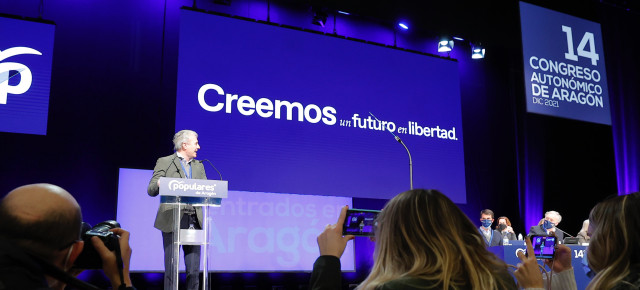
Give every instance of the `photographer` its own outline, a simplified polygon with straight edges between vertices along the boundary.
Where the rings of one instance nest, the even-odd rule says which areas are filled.
[[[80,208],[76,200],[65,190],[57,186],[49,184],[33,184],[19,187],[8,193],[0,202],[0,289],[63,289],[67,283],[79,289],[99,289],[77,279],[71,273],[78,274],[79,270],[72,267],[85,248],[91,247],[80,239],[82,218]],[[101,259],[103,271],[111,282],[113,289],[133,289],[129,275],[129,265],[131,254],[129,243],[129,232],[119,228],[110,231],[119,236],[118,243],[121,250],[122,268],[120,269],[117,255],[108,249],[100,238],[92,237],[90,241]]]
[[[507,265],[487,250],[482,236],[474,225],[450,199],[438,191],[416,189],[399,194],[388,202],[378,216],[375,237],[376,241],[373,266],[368,276],[356,289],[506,289],[516,289],[515,283],[507,270]],[[347,244],[354,236],[342,236],[342,229],[347,209],[345,205],[336,224],[327,226],[317,239],[321,256],[315,261],[309,288],[316,290],[342,288],[341,282],[340,259]],[[446,231],[441,231],[443,219],[450,225]]]

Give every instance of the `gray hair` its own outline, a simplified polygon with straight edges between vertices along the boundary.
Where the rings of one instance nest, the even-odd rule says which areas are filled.
[[[182,148],[182,144],[188,142],[192,137],[197,139],[198,135],[195,131],[189,130],[181,130],[175,134],[173,139],[174,147],[174,151],[178,151]]]
[[[560,223],[562,219],[562,216],[556,211],[549,211],[545,213],[545,217],[549,216],[550,215],[555,215],[557,218],[557,222]]]

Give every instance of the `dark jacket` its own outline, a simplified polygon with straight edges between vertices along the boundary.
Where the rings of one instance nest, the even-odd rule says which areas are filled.
[[[46,280],[44,272],[40,266],[33,258],[4,238],[0,237],[0,290],[20,290],[43,289],[50,289]]]
[[[310,282],[309,289],[314,290],[334,290],[343,289],[341,279],[341,267],[340,260],[334,256],[319,256],[314,265]],[[381,290],[396,290],[394,289],[410,290],[427,289],[434,282],[417,278],[406,277],[389,281],[377,288]],[[501,274],[500,272],[498,279],[503,280],[508,287],[505,289],[517,289],[516,285],[514,280],[505,268]]]

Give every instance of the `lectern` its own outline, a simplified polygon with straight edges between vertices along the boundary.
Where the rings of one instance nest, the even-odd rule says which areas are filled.
[[[165,271],[171,274],[171,289],[177,290],[179,282],[180,249],[180,245],[201,245],[201,272],[204,274],[201,285],[201,290],[209,289],[208,260],[210,242],[209,233],[209,229],[211,220],[209,207],[219,207],[223,198],[227,198],[228,190],[228,182],[221,180],[210,180],[188,179],[160,177],[159,181],[159,192],[162,202],[173,207],[174,224],[173,233],[173,251],[171,267],[170,271]],[[188,210],[192,210],[195,208],[202,229],[187,228],[182,230],[180,220],[184,212]]]

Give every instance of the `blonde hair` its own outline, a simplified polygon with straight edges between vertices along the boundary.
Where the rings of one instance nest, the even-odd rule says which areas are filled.
[[[377,218],[375,260],[371,272],[357,289],[375,289],[385,283],[398,278],[417,278],[431,281],[434,288],[445,289],[455,289],[472,287],[474,289],[502,289],[506,287],[501,280],[496,279],[496,274],[506,270],[507,266],[488,251],[477,228],[455,204],[441,193],[435,190],[411,190],[398,195],[388,202]],[[447,225],[443,226],[440,221],[446,221]]]
[[[640,230],[640,215],[638,211],[640,207],[640,192],[627,195],[615,197],[604,201],[596,205],[590,213],[590,222],[593,230],[587,255],[589,267],[597,273],[586,289],[611,289],[619,283],[626,283],[622,280],[629,274],[631,266],[640,264]]]

